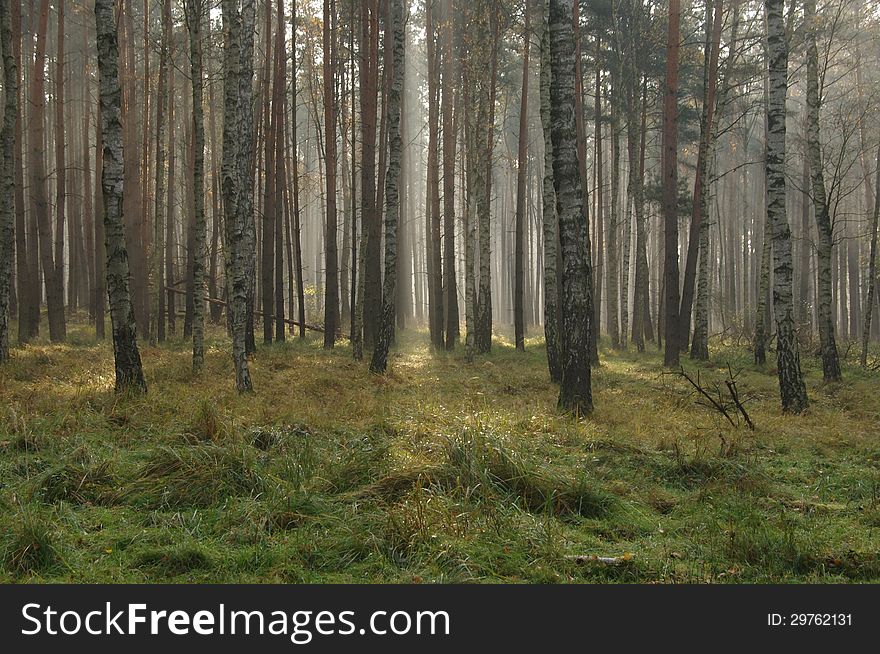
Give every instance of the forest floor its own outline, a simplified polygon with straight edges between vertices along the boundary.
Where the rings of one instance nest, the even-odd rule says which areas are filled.
[[[144,397],[115,396],[110,342],[95,345],[92,327],[74,322],[65,345],[38,343],[13,351],[13,361],[0,370],[0,581],[99,582],[880,582],[880,374],[844,364],[844,382],[824,386],[818,359],[803,355],[811,406],[803,417],[781,416],[774,368],[757,368],[746,348],[714,344],[711,363],[696,365],[683,356],[685,368],[705,385],[723,384],[730,364],[756,430],[730,425],[720,414],[697,404],[695,391],[683,377],[665,373],[655,348],[644,354],[601,347],[602,366],[593,373],[596,414],[580,422],[556,413],[556,389],[548,380],[542,337],[528,340],[525,355],[498,336],[490,354],[467,366],[461,353],[433,355],[424,332],[404,332],[384,377],[369,374],[364,363],[353,362],[347,342],[327,353],[316,338],[259,348],[251,366],[256,393],[245,397],[235,393],[227,339],[220,328],[210,330],[204,374],[192,377],[188,343],[179,340],[141,350],[150,392]],[[593,557],[618,557],[614,564]]]

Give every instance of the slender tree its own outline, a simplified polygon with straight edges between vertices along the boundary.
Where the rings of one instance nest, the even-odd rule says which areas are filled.
[[[722,28],[723,0],[707,3],[706,14],[706,35],[704,53],[704,89],[699,142],[693,192],[693,209],[688,244],[679,316],[680,322],[679,336],[681,351],[687,351],[691,316],[697,277],[698,258],[705,260],[708,256],[709,183],[708,174],[710,149],[713,137],[719,54]],[[695,340],[691,355],[695,359],[708,360],[708,337],[702,333],[703,316],[696,327],[701,330],[699,335],[695,334]],[[714,19],[711,17],[714,3]]]
[[[523,299],[524,289],[524,242],[526,187],[526,179],[528,131],[528,94],[530,41],[531,37],[530,9],[528,0],[524,0],[523,62],[522,67],[522,89],[521,93],[518,138],[516,211],[515,224],[515,268],[514,313],[515,343],[516,349],[524,351],[524,331],[525,333]]]
[[[877,256],[878,234],[878,222],[880,222],[880,147],[878,147],[876,163],[874,202],[871,221],[867,287],[867,294],[865,304],[865,311],[862,338],[862,347],[860,357],[860,362],[863,368],[867,366],[867,355],[872,323],[872,317],[875,299],[877,280]]]
[[[28,161],[29,183],[32,208],[38,230],[39,254],[45,286],[50,338],[53,342],[64,341],[66,331],[64,309],[63,279],[55,262],[52,227],[47,186],[47,175],[44,146],[45,138],[45,67],[49,4],[49,0],[42,0],[39,10],[33,71],[30,81],[29,118],[28,122],[29,128],[28,143],[30,154]]]
[[[808,407],[806,390],[801,371],[797,340],[795,335],[792,294],[792,268],[791,235],[786,213],[785,153],[786,149],[786,101],[788,82],[788,46],[783,18],[783,0],[765,0],[767,31],[769,78],[769,96],[767,116],[768,138],[766,153],[767,197],[767,220],[771,228],[774,272],[773,297],[777,331],[777,368],[783,412],[799,414]]]
[[[666,75],[664,91],[663,130],[663,203],[665,252],[664,259],[665,316],[665,335],[664,366],[676,368],[679,364],[679,265],[678,242],[678,92],[680,29],[680,0],[670,0],[668,14],[668,31],[666,53]]]
[[[4,108],[2,127],[0,127],[0,364],[9,361],[9,309],[12,284],[15,237],[14,199],[15,187],[15,131],[18,118],[18,72],[12,44],[13,39],[11,23],[10,0],[0,0],[0,54],[3,70]]]
[[[103,154],[101,181],[103,194],[107,285],[110,307],[114,352],[117,391],[146,392],[147,388],[143,374],[137,340],[137,327],[129,287],[129,270],[122,211],[124,186],[124,158],[121,119],[121,92],[118,69],[119,51],[116,31],[115,0],[95,0],[95,6],[101,110]]]
[[[815,210],[815,216],[818,233],[817,252],[818,273],[817,278],[818,321],[824,381],[829,382],[838,381],[841,377],[832,307],[833,300],[832,279],[833,226],[825,184],[820,137],[819,117],[822,101],[820,95],[818,61],[816,0],[804,0],[804,18],[806,31],[807,87],[807,155],[809,159],[811,178],[811,195]]]
[[[445,296],[445,345],[447,350],[454,349],[460,334],[458,296],[455,260],[455,168],[456,124],[453,107],[457,104],[455,55],[453,44],[453,0],[444,0],[443,23],[441,27],[442,37],[442,78],[441,99],[443,154],[443,292]]]
[[[186,13],[190,50],[192,97],[193,154],[194,240],[193,265],[193,286],[194,290],[192,335],[193,339],[192,366],[194,372],[199,374],[204,362],[204,338],[206,283],[206,253],[207,230],[204,201],[204,166],[205,136],[203,102],[203,88],[202,29],[205,12],[205,4],[203,0],[187,0]]]
[[[391,20],[392,44],[385,44],[392,47],[393,60],[388,98],[389,165],[385,180],[385,253],[384,260],[385,266],[383,287],[382,322],[370,364],[371,373],[385,373],[389,349],[393,335],[395,316],[395,291],[398,250],[397,238],[399,215],[399,183],[401,168],[402,141],[400,128],[403,87],[405,72],[405,33],[403,0],[391,0]]]
[[[558,244],[559,240],[555,190],[553,172],[553,147],[551,125],[551,101],[550,92],[552,75],[550,53],[549,12],[549,0],[543,0],[541,44],[540,81],[540,111],[544,144],[544,170],[542,184],[542,215],[544,304],[543,309],[544,329],[550,379],[556,383],[561,383],[563,367],[560,329],[561,321],[561,307],[559,303],[559,288],[557,281],[562,268],[558,264]]]

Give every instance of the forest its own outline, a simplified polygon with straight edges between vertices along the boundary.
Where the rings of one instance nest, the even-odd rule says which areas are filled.
[[[880,583],[880,328],[877,257],[880,211],[880,7],[864,0],[0,0],[3,117],[0,126],[0,582],[551,583]]]

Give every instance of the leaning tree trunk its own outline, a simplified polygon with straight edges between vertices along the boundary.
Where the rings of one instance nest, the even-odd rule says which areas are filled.
[[[550,0],[549,27],[551,77],[550,92],[551,114],[550,118],[553,153],[553,171],[561,251],[564,355],[559,401],[560,408],[578,415],[588,415],[593,409],[591,386],[590,333],[591,307],[589,282],[591,274],[588,252],[588,235],[583,208],[585,200],[579,172],[575,111],[575,39],[572,21],[573,0]]]
[[[116,31],[115,0],[96,0],[95,5],[103,148],[102,181],[106,254],[106,274],[109,299],[115,360],[116,390],[146,392],[146,388],[137,341],[137,327],[129,287],[130,276],[122,211],[123,201],[124,154],[122,144],[121,109],[121,91],[118,72],[118,44]]]
[[[191,67],[194,153],[193,161],[194,231],[193,275],[193,316],[192,335],[193,339],[192,368],[194,373],[200,372],[204,362],[204,337],[206,281],[206,253],[207,229],[204,202],[204,160],[205,140],[203,100],[202,26],[205,6],[203,0],[187,0],[187,23],[189,38]]]
[[[386,370],[389,347],[393,338],[395,315],[395,287],[397,274],[397,237],[399,217],[399,183],[401,168],[402,141],[400,125],[401,117],[401,106],[405,68],[405,33],[403,0],[392,0],[393,61],[388,99],[389,163],[385,181],[385,266],[383,287],[382,320],[370,365],[371,372],[381,373]]]
[[[556,383],[562,382],[562,354],[559,330],[560,322],[559,291],[557,283],[557,264],[558,224],[553,173],[553,149],[550,118],[551,114],[550,92],[551,80],[549,20],[549,0],[543,0],[540,73],[540,111],[544,143],[544,167],[542,193],[543,276],[544,286],[544,329],[550,379]]]
[[[826,382],[838,381],[841,377],[840,365],[836,343],[832,306],[833,300],[831,261],[833,246],[833,226],[830,214],[824,178],[820,140],[819,116],[821,103],[819,92],[818,53],[816,31],[816,0],[804,0],[804,18],[807,29],[807,153],[810,167],[812,196],[818,233],[817,250],[818,320],[823,371],[823,377]]]
[[[0,364],[9,361],[9,306],[12,281],[15,240],[14,203],[15,128],[18,117],[18,71],[12,49],[12,39],[11,18],[9,0],[0,0],[0,44],[2,48],[3,84],[5,98],[2,128],[0,128]]]
[[[766,151],[767,200],[767,220],[772,236],[774,283],[773,288],[774,310],[777,327],[777,368],[783,412],[800,413],[809,405],[801,369],[794,323],[792,289],[792,257],[791,234],[786,212],[785,152],[786,148],[786,101],[788,81],[788,47],[783,17],[783,0],[765,0],[767,19],[767,35],[769,75],[769,91],[767,115],[768,141]]]

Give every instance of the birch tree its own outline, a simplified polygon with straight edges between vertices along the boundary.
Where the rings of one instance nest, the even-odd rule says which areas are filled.
[[[810,168],[811,196],[815,211],[815,218],[818,231],[817,254],[818,273],[817,282],[818,322],[824,381],[828,382],[839,381],[841,375],[832,308],[833,299],[831,262],[833,247],[833,224],[826,191],[821,147],[819,117],[821,106],[818,63],[816,0],[804,0],[804,19],[806,32],[807,94],[807,154]]]
[[[147,388],[143,374],[137,339],[137,326],[129,286],[130,275],[122,210],[124,193],[124,155],[122,143],[121,96],[118,68],[119,53],[116,29],[116,0],[95,0],[95,6],[103,150],[102,180],[103,206],[106,255],[106,279],[111,319],[117,393],[123,391],[146,392]]]
[[[593,408],[591,381],[590,347],[591,301],[589,295],[591,273],[588,254],[588,234],[583,208],[585,200],[579,172],[575,110],[575,36],[572,22],[573,0],[550,0],[549,29],[551,75],[550,92],[550,121],[553,152],[553,173],[561,252],[563,327],[564,350],[561,385],[558,404],[561,409],[579,416],[591,413]]]
[[[766,149],[767,203],[767,220],[772,233],[773,269],[774,274],[773,297],[777,331],[777,370],[783,412],[798,414],[805,410],[809,404],[801,371],[797,339],[795,335],[792,290],[792,257],[791,234],[786,212],[786,189],[785,166],[786,140],[786,102],[788,83],[788,46],[783,16],[783,0],[765,0],[769,75],[769,91],[767,115],[768,140]]]
[[[385,243],[382,320],[370,365],[370,372],[383,373],[387,367],[388,352],[393,337],[395,316],[395,307],[398,248],[397,238],[400,206],[399,199],[399,184],[401,168],[401,158],[403,147],[400,128],[403,85],[405,70],[405,36],[403,0],[391,0],[391,21],[393,61],[388,99],[389,164],[385,179],[385,202],[384,233]]]

